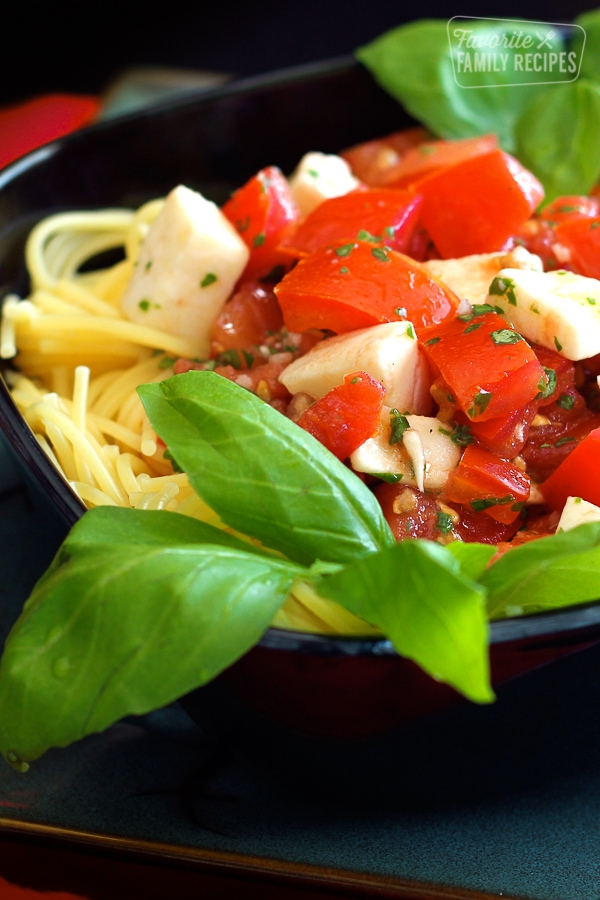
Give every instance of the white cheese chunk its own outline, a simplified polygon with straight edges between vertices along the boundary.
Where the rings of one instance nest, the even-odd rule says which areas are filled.
[[[302,216],[305,216],[318,206],[323,200],[343,195],[358,187],[360,183],[352,173],[348,164],[343,158],[333,154],[329,155],[318,152],[309,152],[301,159],[296,169],[289,179],[292,195]]]
[[[579,497],[570,496],[567,500],[561,514],[557,527],[557,531],[567,531],[582,524],[600,521],[600,507],[599,507]]]
[[[209,334],[213,322],[245,267],[249,256],[248,249],[234,228],[217,206],[198,193],[180,185],[170,192],[161,211],[151,226],[140,249],[140,254],[132,277],[122,299],[122,311],[132,321],[189,339],[197,344],[199,356],[207,356],[209,349]]]
[[[405,434],[412,433],[409,443],[403,439],[390,444],[392,409],[384,407],[378,433],[363,443],[350,457],[351,466],[357,471],[377,475],[399,475],[402,482],[424,490],[439,490],[444,486],[449,476],[459,463],[461,453],[460,448],[452,441],[446,424],[435,417],[411,415],[406,416],[409,427]]]
[[[280,376],[280,380],[292,394],[305,392],[318,399],[334,387],[343,383],[345,375],[361,371],[365,372],[382,383],[386,389],[385,402],[389,407],[395,407],[401,412],[426,413],[431,410],[432,403],[429,391],[430,381],[428,364],[418,345],[414,328],[410,322],[401,321],[377,325],[329,338],[318,344],[307,353],[290,364]]]
[[[543,266],[540,257],[527,251],[524,247],[516,247],[513,251],[502,253],[477,254],[464,257],[447,259],[434,259],[426,261],[422,265],[438,278],[462,300],[467,300],[472,304],[483,304],[487,302],[488,288],[495,276],[504,268],[516,268],[542,272]]]
[[[558,270],[547,272],[535,272],[507,268],[500,271],[491,284],[489,290],[488,302],[502,309],[504,317],[528,340],[559,352],[568,359],[577,361],[600,353],[600,281],[565,270]]]

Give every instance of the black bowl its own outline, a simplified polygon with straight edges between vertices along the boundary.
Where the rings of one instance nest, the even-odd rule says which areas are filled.
[[[182,182],[220,203],[259,168],[273,163],[290,172],[306,150],[333,152],[412,123],[404,111],[375,85],[369,74],[348,58],[232,84],[185,100],[93,126],[36,151],[0,173],[0,293],[28,290],[22,250],[27,232],[42,217],[60,210],[139,205]],[[444,730],[466,716],[490,716],[462,702],[453,690],[430,679],[409,661],[397,657],[388,641],[322,637],[270,629],[260,644],[210,686],[184,699],[185,707],[204,722],[208,715],[224,735],[235,721],[245,723],[235,737],[258,761],[290,754],[304,734],[321,751],[323,741],[334,742],[331,763],[340,772],[340,744],[357,753],[372,737],[401,732],[405,748],[417,722],[440,722]],[[495,687],[600,639],[600,602],[577,608],[491,624],[491,665]],[[82,504],[47,460],[16,408],[4,383],[0,381],[0,423],[27,475],[61,516],[56,545],[84,510]],[[380,749],[378,771],[384,770]],[[396,755],[388,760],[396,768]]]

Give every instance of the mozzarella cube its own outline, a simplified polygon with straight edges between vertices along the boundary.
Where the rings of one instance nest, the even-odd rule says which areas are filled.
[[[571,530],[579,525],[594,522],[600,521],[600,507],[582,499],[581,497],[576,497],[570,496],[567,500],[561,514],[557,527],[557,532]]]
[[[324,200],[343,195],[358,187],[360,183],[352,173],[348,163],[341,157],[333,154],[329,155],[318,152],[309,152],[301,159],[296,169],[289,179],[292,195],[302,216],[306,216]]]
[[[385,403],[404,412],[423,414],[430,411],[432,403],[429,391],[430,379],[428,363],[418,344],[412,324],[406,321],[390,322],[328,338],[315,346],[308,353],[291,363],[280,376],[280,380],[292,394],[306,392],[318,400],[334,387],[343,383],[344,376],[356,372],[363,371],[382,383],[386,389]]]
[[[198,193],[180,185],[170,192],[161,211],[151,226],[141,247],[135,270],[122,299],[122,311],[132,321],[189,339],[197,344],[199,356],[208,356],[210,327],[244,269],[249,257],[249,250],[236,231],[217,206]]]
[[[392,435],[391,422],[397,411],[384,406],[378,433],[363,443],[350,457],[350,462],[354,470],[375,475],[399,476],[403,483],[415,486],[422,490],[439,490],[444,486],[449,476],[459,463],[461,450],[452,440],[446,424],[435,417],[406,415],[409,428],[403,435],[411,435],[411,441],[406,441],[404,437],[395,443],[389,443]]]
[[[501,253],[476,254],[459,258],[427,260],[422,265],[454,292],[460,299],[468,301],[472,304],[483,304],[487,302],[488,290],[490,283],[502,268],[516,268],[542,272],[543,266],[540,257],[527,251],[524,247],[516,247],[513,251]]]
[[[560,353],[567,358],[575,361],[593,356],[600,353],[600,281],[565,270],[558,270],[547,272],[524,271],[513,268],[505,268],[500,271],[489,287],[488,302],[501,308],[503,315],[519,333],[527,339]]]

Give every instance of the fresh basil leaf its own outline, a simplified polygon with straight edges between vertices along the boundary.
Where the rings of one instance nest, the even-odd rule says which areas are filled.
[[[340,572],[324,578],[317,588],[320,595],[333,599],[354,613],[382,630],[393,643],[399,654],[412,660],[436,679],[446,682],[475,702],[491,702],[494,698],[490,682],[488,652],[488,633],[483,589],[461,573],[457,559],[443,546],[424,540],[406,540],[392,547],[347,565]]]
[[[196,543],[197,523],[176,513],[118,510],[115,539],[106,534],[112,515],[86,513],[73,529],[48,573],[37,585],[25,610],[9,635],[0,666],[0,750],[10,764],[22,769],[51,746],[63,746],[105,728],[128,714],[140,714],[159,708],[212,679],[251,648],[268,628],[276,611],[284,602],[296,577],[308,577],[307,570],[287,561],[261,553],[215,529],[215,543]],[[128,541],[126,525],[128,519],[135,536]]]
[[[478,581],[490,562],[496,551],[496,547],[488,544],[473,542],[454,541],[446,545],[446,550],[459,562],[461,571],[464,576],[474,581]]]
[[[569,606],[600,598],[600,523],[589,523],[566,532],[528,542],[512,549],[486,570],[479,581],[487,591],[487,605],[490,618],[497,618],[511,613],[515,609],[525,612],[530,612]]]
[[[420,20],[391,30],[356,51],[357,59],[367,67],[380,85],[397,99],[413,117],[424,124],[436,135],[443,138],[463,138],[489,133],[497,134],[501,147],[508,152],[515,152],[515,125],[522,112],[534,98],[546,92],[547,85],[514,84],[514,69],[510,63],[502,71],[477,72],[476,83],[470,87],[463,86],[457,78],[453,64],[447,22],[440,20]],[[504,23],[483,22],[472,24],[476,31],[489,37],[505,29]],[[506,49],[506,54],[518,51]]]
[[[574,21],[583,31],[576,29],[573,37],[572,48],[576,53],[577,59],[581,59],[580,77],[589,79],[600,83],[600,10],[586,12],[577,17]]]
[[[546,203],[561,195],[588,194],[600,176],[600,156],[597,151],[600,140],[600,85],[583,78],[574,82],[549,86],[547,93],[535,99],[523,113],[517,124],[517,154],[523,165],[531,170],[543,182]]]
[[[190,480],[195,490],[226,524],[299,562],[309,564],[318,559],[334,562],[345,562],[395,543],[376,498],[366,486],[311,435],[248,391],[213,372],[191,371],[160,382],[141,386],[138,390],[152,424]]]

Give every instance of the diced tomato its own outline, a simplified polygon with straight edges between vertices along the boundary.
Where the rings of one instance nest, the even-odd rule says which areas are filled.
[[[242,276],[242,280],[266,279],[273,273],[272,277],[275,281],[290,264],[289,256],[280,252],[278,248],[291,224],[298,218],[298,212],[292,197],[289,185],[286,179],[277,167],[271,166],[260,171],[232,195],[222,208],[222,212],[234,226],[250,250],[250,258]]]
[[[591,197],[583,195],[567,195],[556,198],[542,209],[539,217],[553,225],[576,218],[597,217],[600,213],[600,201],[598,197]]]
[[[282,310],[286,327],[293,333],[316,327],[342,333],[381,323],[408,319],[417,329],[443,321],[455,311],[460,302],[455,294],[418,263],[404,255],[364,241],[357,241],[319,250],[299,262],[274,289]]]
[[[211,329],[211,356],[215,357],[225,351],[234,349],[239,351],[248,350],[263,343],[268,335],[279,331],[283,325],[283,319],[279,305],[271,288],[256,282],[244,282],[227,302],[218,315]]]
[[[385,189],[358,189],[341,196],[324,200],[289,235],[282,248],[295,256],[304,257],[324,246],[361,239],[368,240],[372,238],[395,250],[406,253],[411,243],[419,218],[421,197],[408,191]]]
[[[547,397],[539,399],[539,407],[543,408],[555,402],[557,398],[570,388],[574,387],[575,381],[575,364],[555,351],[540,345],[533,345],[533,349],[538,359],[545,370],[550,370],[547,374],[552,373],[550,386],[555,383],[554,390]]]
[[[591,503],[600,506],[600,480],[598,476],[600,465],[600,427],[594,429],[578,444],[574,448],[550,476],[541,486],[545,500],[553,509],[560,510],[569,496],[581,497]]]
[[[478,542],[496,545],[502,541],[510,541],[523,525],[523,517],[517,517],[511,523],[498,522],[484,511],[477,512],[467,506],[456,503],[448,502],[448,506],[459,512],[459,518],[454,527],[456,532],[460,539],[466,542]]]
[[[501,250],[511,237],[533,213],[543,198],[543,188],[539,181],[515,159],[501,150],[497,149],[434,172],[415,182],[415,189],[423,195],[422,220],[441,256],[447,258]]]
[[[570,218],[558,223],[554,229],[556,239],[560,245],[567,248],[570,253],[569,266],[582,275],[593,278],[600,278],[600,217],[582,217]]]
[[[399,484],[383,483],[375,488],[375,494],[396,541],[419,538],[435,540],[452,530],[447,516],[441,517],[439,505],[434,497],[424,493],[413,487]]]
[[[413,183],[418,179],[428,174],[456,164],[480,155],[492,152],[498,148],[498,140],[495,134],[489,134],[458,140],[445,140],[427,141],[406,151],[397,164],[388,173],[386,180],[387,186],[400,187],[405,187]]]
[[[345,460],[365,441],[376,433],[379,427],[385,389],[381,383],[363,371],[346,376],[342,385],[336,386],[310,406],[299,419],[298,424],[313,435],[340,460]]]
[[[476,444],[470,444],[465,450],[458,466],[451,475],[446,485],[446,493],[449,500],[469,507],[476,512],[484,512],[498,522],[511,523],[518,519],[522,512],[523,506],[530,493],[530,479],[523,471],[513,464],[491,453],[486,449]]]
[[[600,427],[600,415],[586,410],[582,412],[579,405],[579,415],[566,419],[568,411],[555,407],[545,408],[542,413],[548,417],[548,424],[535,425],[530,431],[528,439],[521,453],[531,477],[539,482],[545,481],[567,458],[591,430]]]
[[[385,186],[388,182],[390,175],[407,150],[420,144],[429,137],[429,132],[421,126],[402,130],[380,138],[365,142],[343,151],[341,155],[350,166],[355,177],[367,185],[373,187]]]
[[[493,453],[501,457],[511,459],[520,453],[526,443],[530,426],[536,415],[538,408],[538,401],[533,401],[528,404],[513,410],[505,415],[477,422],[470,422],[468,418],[464,413],[458,412],[455,417],[457,422],[468,427],[472,437]]]
[[[474,422],[510,415],[513,411],[530,403],[547,384],[547,376],[531,348],[510,326],[504,319],[494,312],[489,312],[465,320],[458,316],[423,331],[419,336],[423,347],[431,363],[451,392],[453,402]]]

